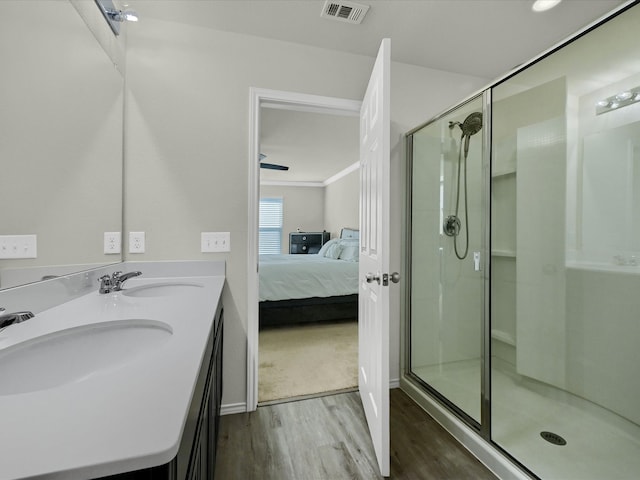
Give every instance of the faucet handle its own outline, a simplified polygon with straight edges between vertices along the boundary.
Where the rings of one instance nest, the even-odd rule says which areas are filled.
[[[103,294],[110,293],[112,289],[113,286],[112,277],[107,274],[103,275],[103,276],[99,277],[97,281],[100,283],[99,293]]]

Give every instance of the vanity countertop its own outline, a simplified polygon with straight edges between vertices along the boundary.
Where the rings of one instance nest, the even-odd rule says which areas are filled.
[[[13,325],[0,332],[0,359],[13,346],[37,337],[85,325],[126,320],[164,322],[171,333],[162,343],[137,355],[129,353],[133,358],[123,364],[102,368],[79,380],[41,390],[22,393],[0,393],[0,479],[43,478],[86,479],[126,472],[168,463],[176,456],[201,363],[223,287],[224,275],[156,278],[137,277],[126,282],[125,291],[142,291],[141,296],[130,296],[122,293],[99,294],[97,290],[73,300],[38,313],[35,317],[23,323]],[[139,289],[144,285],[169,283],[194,284],[194,288],[179,288],[176,293],[152,296],[153,289]],[[92,352],[74,351],[75,361],[81,362]]]

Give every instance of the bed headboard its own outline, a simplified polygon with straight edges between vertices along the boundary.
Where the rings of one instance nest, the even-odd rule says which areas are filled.
[[[350,228],[344,227],[346,228],[342,228],[340,236],[341,239],[359,239],[359,230],[357,229]]]

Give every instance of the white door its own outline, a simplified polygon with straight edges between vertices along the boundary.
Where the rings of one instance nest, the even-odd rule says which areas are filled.
[[[380,470],[383,476],[390,476],[389,406],[389,290],[382,278],[388,278],[389,266],[389,232],[390,142],[390,39],[383,39],[365,95],[360,114],[360,238],[359,271],[361,285],[359,295],[359,389]]]

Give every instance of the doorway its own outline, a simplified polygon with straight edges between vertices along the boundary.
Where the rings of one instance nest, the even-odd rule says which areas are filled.
[[[356,235],[359,221],[359,120],[353,116],[262,107],[260,113],[259,279],[259,338],[258,405],[263,405],[343,392],[357,389],[358,338],[357,317],[358,265],[341,246],[357,244],[357,239],[340,239],[348,234]],[[335,303],[349,297],[353,308],[341,309]]]
[[[261,122],[261,109],[271,109],[354,117],[359,117],[361,102],[337,98],[252,88],[250,93],[251,97],[251,132],[249,158],[249,212],[248,245],[248,312],[247,393],[247,411],[254,411],[258,405],[259,367],[260,358],[259,325],[259,276],[258,272],[259,258],[259,244],[258,240],[259,224],[260,176],[259,160],[260,152],[260,135],[263,126]],[[274,157],[270,163],[278,163]]]

